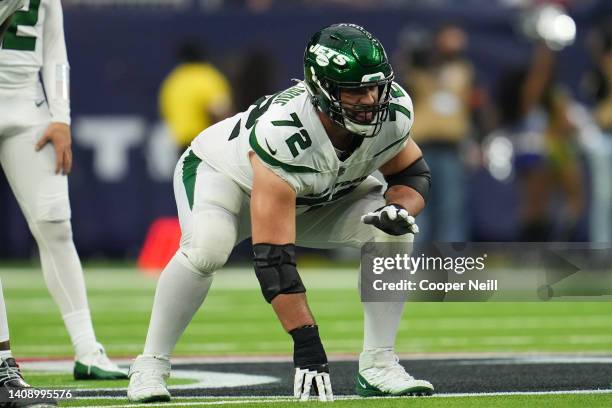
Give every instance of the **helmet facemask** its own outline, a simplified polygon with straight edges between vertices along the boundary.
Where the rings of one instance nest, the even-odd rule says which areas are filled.
[[[328,115],[335,124],[361,137],[374,137],[380,132],[383,122],[388,118],[391,86],[393,78],[393,73],[385,77],[380,73],[364,76],[363,82],[351,82],[337,83],[325,79],[319,80],[311,67],[312,81],[318,89],[314,90],[307,84],[307,88],[314,100],[315,105],[324,113]],[[341,92],[373,87],[378,87],[378,101],[373,104],[350,104],[341,100]],[[366,114],[369,118],[359,119],[360,114]]]

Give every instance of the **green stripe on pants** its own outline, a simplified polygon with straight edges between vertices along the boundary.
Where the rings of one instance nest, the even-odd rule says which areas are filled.
[[[183,161],[182,178],[186,192],[190,209],[193,209],[194,193],[196,179],[197,173],[197,169],[202,160],[195,155],[193,151],[190,151]]]

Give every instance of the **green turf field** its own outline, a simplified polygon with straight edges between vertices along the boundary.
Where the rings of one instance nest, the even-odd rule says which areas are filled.
[[[604,302],[492,303],[414,303],[408,305],[400,329],[397,351],[401,353],[485,353],[534,352],[612,353],[612,302]],[[290,356],[292,349],[290,338],[281,329],[269,305],[262,299],[257,282],[250,269],[229,268],[219,272],[205,304],[187,330],[176,350],[176,355],[199,356],[277,354]],[[155,288],[155,279],[144,276],[131,267],[105,268],[85,268],[89,299],[97,335],[112,357],[133,357],[142,350]],[[72,349],[57,308],[48,294],[40,272],[33,268],[0,268],[9,317],[12,349],[17,358],[50,357],[71,357]],[[361,309],[356,284],[357,272],[350,269],[302,268],[301,273],[308,288],[309,301],[319,324],[322,337],[328,353],[358,353],[361,347],[362,331]],[[492,407],[528,406],[544,404],[558,406],[612,406],[611,395],[534,396],[467,397],[411,399],[410,406],[419,407],[457,406]],[[71,388],[79,388],[69,377],[25,373],[38,386],[65,384]],[[343,406],[398,406],[403,400],[390,399],[364,404],[363,400],[338,402]],[[71,406],[127,404],[127,400],[77,400],[69,402]],[[273,406],[284,406],[292,403],[280,401]]]
[[[580,408],[591,407],[607,407],[612,406],[612,395],[607,394],[599,395],[585,395],[557,394],[544,396],[526,395],[492,396],[476,397],[457,397],[441,398],[429,397],[389,398],[338,400],[334,401],[333,407],[352,408],[392,408],[399,407],[422,408],[495,408],[538,407]],[[289,401],[285,399],[274,400],[270,398],[257,400],[251,398],[247,399],[211,399],[201,400],[177,398],[173,403],[165,404],[156,404],[156,406],[173,406],[200,407],[225,405],[234,406],[260,408],[268,406],[278,408],[291,406],[304,407],[330,407],[325,403],[316,402],[298,403]],[[121,408],[128,407],[152,406],[149,404],[129,404],[115,400],[76,400],[67,402],[65,406],[83,406],[84,402],[90,406],[100,406]]]

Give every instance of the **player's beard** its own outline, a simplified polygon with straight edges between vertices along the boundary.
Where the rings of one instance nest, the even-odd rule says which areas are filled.
[[[373,105],[370,109],[372,110],[360,109],[354,109],[349,106],[345,106],[343,109],[347,118],[353,122],[359,124],[366,125],[371,124],[375,116],[374,109],[375,109]]]

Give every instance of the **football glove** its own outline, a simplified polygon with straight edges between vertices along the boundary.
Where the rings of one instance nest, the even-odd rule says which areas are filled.
[[[311,389],[321,402],[329,402],[333,401],[333,395],[330,378],[328,364],[318,365],[296,368],[294,382],[294,396],[301,401],[306,401],[310,398]]]
[[[361,221],[365,224],[372,225],[379,229],[387,234],[396,236],[403,235],[408,233],[417,234],[419,229],[415,222],[415,218],[409,214],[407,210],[400,205],[396,204],[389,204],[382,207],[361,217]]]

